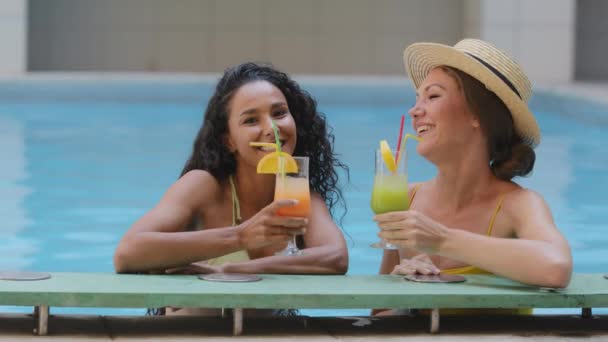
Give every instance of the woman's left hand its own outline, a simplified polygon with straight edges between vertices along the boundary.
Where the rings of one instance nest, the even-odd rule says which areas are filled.
[[[165,272],[167,274],[184,274],[189,275],[202,274],[219,273],[223,273],[223,266],[218,266],[210,265],[206,263],[202,262],[196,262],[189,265],[167,269]]]
[[[378,236],[388,242],[399,246],[403,248],[413,249],[430,255],[437,254],[442,244],[447,239],[448,228],[423,214],[414,210],[394,212],[376,215],[374,218],[381,230]]]

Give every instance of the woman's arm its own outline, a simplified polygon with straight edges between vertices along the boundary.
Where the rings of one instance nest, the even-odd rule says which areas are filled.
[[[572,271],[572,258],[569,246],[566,240],[556,227],[549,208],[541,196],[534,192],[524,189],[520,189],[510,194],[505,200],[502,211],[515,230],[516,238],[498,238],[483,236],[459,230],[449,230],[445,243],[440,247],[439,254],[447,257],[457,259],[505,277],[533,285],[560,288],[566,287],[569,283]],[[476,246],[468,249],[467,246]]]
[[[505,199],[501,215],[505,215],[505,224],[512,226],[517,238],[500,238],[484,236],[459,229],[448,228],[416,211],[399,212],[375,216],[382,230],[380,235],[392,242],[406,248],[412,248],[430,254],[439,255],[473,265],[499,275],[531,285],[560,288],[568,285],[572,270],[572,260],[568,243],[555,226],[549,209],[540,195],[527,190],[521,189],[509,194]]]
[[[379,274],[390,274],[396,266],[400,264],[400,258],[399,251],[395,250],[383,250],[383,254],[379,271]]]
[[[163,269],[181,266],[219,256],[246,248],[258,248],[270,244],[285,241],[289,238],[290,227],[299,228],[306,223],[304,219],[287,220],[273,215],[279,207],[292,205],[290,201],[273,202],[251,219],[236,227],[228,227],[189,232],[183,231],[200,209],[218,200],[221,189],[214,177],[206,171],[195,170],[187,173],[171,186],[158,205],[133,224],[118,244],[114,257],[114,263],[116,272],[139,272]]]
[[[344,238],[340,230],[333,221],[325,203],[319,194],[313,193],[311,197],[311,213],[304,237],[305,247],[301,256],[269,256],[240,263],[226,264],[223,268],[223,272],[252,273],[302,274],[345,274],[348,269],[348,252]]]

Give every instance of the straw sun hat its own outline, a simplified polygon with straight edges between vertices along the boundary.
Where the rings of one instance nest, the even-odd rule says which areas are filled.
[[[540,141],[540,132],[537,122],[527,105],[531,95],[531,84],[521,67],[503,52],[487,42],[474,39],[463,39],[454,46],[432,43],[416,43],[407,47],[404,52],[404,59],[406,70],[414,85],[417,89],[431,70],[439,66],[448,66],[463,71],[478,80],[499,97],[510,111],[512,115],[516,132],[521,136],[525,143],[533,147],[537,146]]]

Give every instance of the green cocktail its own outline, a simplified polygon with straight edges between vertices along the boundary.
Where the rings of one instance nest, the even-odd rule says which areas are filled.
[[[381,144],[381,149],[376,151],[375,157],[375,175],[371,198],[371,209],[376,214],[398,211],[403,211],[409,209],[408,182],[406,163],[406,153],[403,149],[396,161],[393,157],[395,153],[389,150],[387,145]],[[392,249],[398,249],[398,247],[384,241],[380,241],[370,245],[375,248]]]
[[[371,208],[375,214],[380,214],[388,212],[408,210],[409,206],[408,185],[407,174],[376,174],[371,198]]]
[[[410,200],[408,190],[407,163],[407,156],[405,148],[405,144],[408,138],[412,138],[420,142],[420,138],[411,134],[406,134],[403,140],[402,149],[396,153],[391,150],[386,140],[380,141],[380,149],[375,152],[375,175],[371,198],[371,208],[375,214],[381,214],[389,212],[402,211],[408,210],[410,205]],[[375,248],[392,249],[398,249],[398,246],[388,243],[385,241],[380,241],[370,245]]]

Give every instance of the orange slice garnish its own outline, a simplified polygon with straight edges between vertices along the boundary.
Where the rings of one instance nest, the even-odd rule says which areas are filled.
[[[294,173],[298,172],[298,167],[297,163],[293,157],[287,153],[283,152],[273,152],[266,155],[258,162],[257,167],[257,173],[266,174],[276,174],[281,172],[279,165],[280,158],[284,161],[284,168],[283,172],[288,173]]]
[[[392,172],[396,172],[397,168],[397,165],[388,143],[386,140],[382,140],[381,142],[380,140],[380,152],[384,162],[388,170]]]

